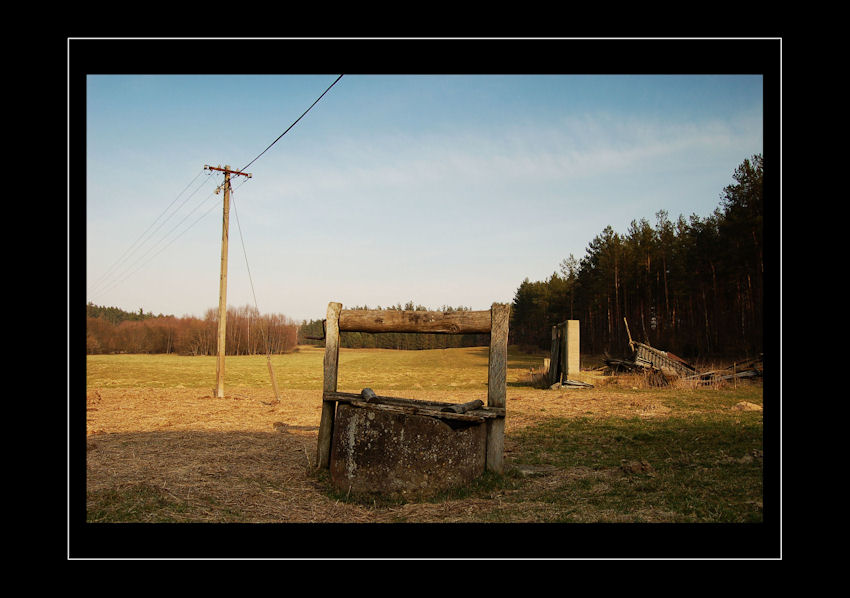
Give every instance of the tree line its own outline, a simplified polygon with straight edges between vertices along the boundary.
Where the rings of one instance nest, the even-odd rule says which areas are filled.
[[[113,353],[175,353],[185,355],[217,355],[218,323],[218,308],[209,308],[203,318],[188,316],[180,317],[146,314],[140,309],[139,313],[126,312],[118,308],[97,306],[87,303],[86,350],[88,354]],[[227,355],[243,355],[264,354],[268,351],[274,354],[285,353],[294,349],[297,344],[298,325],[282,314],[261,315],[255,307],[247,306],[236,308],[228,306],[225,347]]]
[[[489,344],[489,335],[475,334],[455,335],[451,334],[401,333],[390,332],[380,333],[352,332],[344,331],[340,333],[340,346],[346,348],[367,348],[415,350],[454,348],[476,346],[485,346]],[[324,347],[324,335],[323,320],[311,320],[305,321],[299,329],[299,342],[303,344],[311,344]],[[366,306],[345,307],[345,309],[364,309],[418,311],[430,311],[427,307],[409,301],[404,305],[398,302],[395,306],[370,308]],[[463,306],[453,307],[444,305],[435,311],[450,313],[461,311],[468,311],[472,308]]]
[[[627,350],[629,332],[633,339],[687,357],[755,355],[763,350],[763,249],[763,158],[760,154],[744,160],[733,173],[734,183],[723,188],[720,205],[704,219],[694,214],[671,221],[666,210],[656,212],[654,226],[644,218],[633,220],[625,234],[616,233],[610,225],[592,239],[580,261],[571,254],[547,280],[531,282],[527,277],[516,290],[511,309],[510,344],[549,350],[552,326],[568,319],[581,320],[581,352],[591,354],[624,354]],[[203,318],[166,316],[87,304],[87,353],[177,353],[189,355],[216,355],[218,309],[209,309]],[[299,325],[280,314],[260,315],[254,307],[227,308],[227,355],[266,353],[267,345],[272,353],[285,353],[299,344],[324,345],[323,320],[308,320]],[[489,345],[489,335],[466,335],[341,332],[341,347],[419,350]],[[429,309],[411,302],[379,309],[416,311]],[[443,306],[438,311],[453,312],[471,308]],[[366,306],[345,309],[371,309]]]
[[[532,282],[527,278],[518,287],[512,304],[511,337],[513,343],[549,349],[552,326],[567,319],[581,320],[581,352],[619,354],[627,352],[629,331],[633,339],[686,357],[753,355],[763,351],[763,248],[763,156],[755,155],[735,168],[733,183],[723,188],[720,204],[709,217],[690,216],[671,221],[666,211],[656,212],[654,227],[644,218],[632,221],[625,234],[619,234],[609,225],[589,243],[584,257],[577,261],[571,254],[547,280]]]
[[[89,302],[86,307],[86,313],[87,317],[100,318],[117,325],[124,321],[138,321],[158,317],[174,317],[172,316],[164,316],[160,313],[157,317],[150,312],[145,313],[141,307],[138,313],[126,311],[116,307],[99,306]]]

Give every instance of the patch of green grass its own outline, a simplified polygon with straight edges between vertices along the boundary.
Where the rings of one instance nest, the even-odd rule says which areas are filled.
[[[592,519],[609,512],[631,521],[657,520],[696,522],[757,522],[762,520],[762,429],[760,413],[737,412],[731,414],[661,418],[553,419],[517,434],[519,450],[514,459],[530,464],[554,467],[567,474],[553,477],[554,482],[524,498],[561,505],[578,520]]]
[[[218,505],[214,499],[200,497],[192,504],[183,501],[153,485],[143,483],[139,484],[126,484],[102,490],[87,493],[87,509],[86,522],[93,523],[177,523],[203,520],[209,518],[209,513],[214,512],[213,520],[219,522],[233,522],[241,520],[241,515],[231,509]]]
[[[187,506],[170,497],[157,487],[146,484],[134,484],[87,493],[87,522],[136,522],[153,523],[176,522],[182,520],[176,516],[189,510]]]
[[[433,498],[430,502],[442,502],[448,500],[462,500],[467,498],[488,497],[496,493],[518,488],[520,484],[516,472],[511,471],[507,471],[503,474],[498,474],[491,471],[485,471],[482,475],[476,478],[466,485],[444,491]]]

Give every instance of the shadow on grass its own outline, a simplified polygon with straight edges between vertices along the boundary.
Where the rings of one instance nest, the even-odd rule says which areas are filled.
[[[511,487],[514,481],[511,477],[487,473],[467,487],[445,490],[434,496],[396,500],[372,496],[367,499],[343,496],[333,490],[327,470],[316,468],[316,427],[291,425],[276,421],[271,432],[163,431],[90,435],[86,440],[86,473],[78,482],[81,492],[76,495],[87,523],[135,523],[150,524],[173,523],[314,523],[318,520],[331,523],[365,523],[380,520],[380,510],[409,503],[433,503],[486,496],[497,490]],[[338,508],[340,504],[370,508],[346,511]]]
[[[518,388],[522,388],[541,389],[546,387],[540,386],[536,386],[529,381],[524,381],[521,380],[517,381],[507,381],[506,384],[507,387]]]
[[[315,460],[315,426],[292,426],[277,421],[270,432],[164,431],[91,435],[86,438],[86,470],[81,486],[85,494],[85,516],[88,523],[138,522],[143,523],[287,521],[298,514],[291,509],[290,500],[300,500],[307,504],[316,494],[315,481],[307,474]]]

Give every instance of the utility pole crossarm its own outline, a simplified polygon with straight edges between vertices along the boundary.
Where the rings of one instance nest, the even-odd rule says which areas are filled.
[[[207,165],[203,165],[205,170],[218,171],[225,172],[225,174],[229,174],[245,176],[249,178],[253,177],[251,173],[245,173],[240,171],[232,170],[227,166],[223,167],[220,166],[216,167]]]

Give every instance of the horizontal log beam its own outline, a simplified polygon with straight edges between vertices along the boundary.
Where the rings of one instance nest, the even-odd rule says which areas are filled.
[[[504,418],[506,410],[502,408],[496,408],[483,406],[479,408],[468,410],[463,413],[456,413],[452,411],[443,411],[443,408],[455,406],[451,403],[382,396],[376,396],[369,400],[363,398],[362,394],[339,392],[331,392],[325,391],[322,398],[326,402],[334,401],[351,404],[355,406],[390,407],[397,411],[412,414],[424,415],[446,419],[453,419],[471,421],[499,418]]]
[[[341,310],[339,318],[339,331],[344,332],[357,332],[378,333],[389,332],[455,334],[489,334],[491,330],[491,311],[460,311],[447,313],[434,311],[370,310]]]
[[[485,417],[474,412],[460,414],[452,412],[444,412],[431,409],[427,409],[412,407],[368,402],[364,400],[353,399],[345,402],[354,407],[367,407],[372,409],[400,414],[425,416],[440,419],[479,423],[487,421]]]

